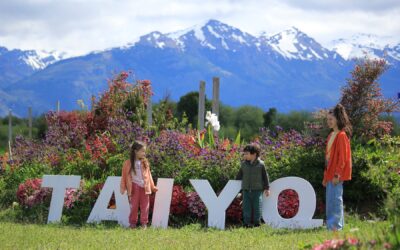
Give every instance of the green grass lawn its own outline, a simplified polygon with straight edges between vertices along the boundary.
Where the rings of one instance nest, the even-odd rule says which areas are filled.
[[[348,221],[344,231],[337,233],[329,232],[323,228],[312,230],[282,230],[272,229],[264,225],[259,228],[246,229],[242,228],[233,228],[223,231],[204,228],[197,224],[193,224],[177,229],[154,229],[150,228],[146,230],[138,229],[133,230],[102,225],[93,226],[75,227],[60,225],[48,225],[20,224],[8,222],[0,222],[0,249],[119,249],[236,249],[300,249],[307,245],[313,246],[317,243],[321,243],[326,239],[350,237],[355,237],[365,241],[378,238],[389,226],[389,222],[379,222],[362,221],[352,218],[346,218]]]

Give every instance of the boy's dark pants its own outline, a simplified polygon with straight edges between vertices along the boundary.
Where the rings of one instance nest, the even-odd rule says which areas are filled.
[[[252,214],[253,216],[253,223],[256,224],[260,224],[261,220],[262,201],[262,197],[263,191],[255,191],[243,190],[243,221],[245,225],[250,225],[252,221]]]

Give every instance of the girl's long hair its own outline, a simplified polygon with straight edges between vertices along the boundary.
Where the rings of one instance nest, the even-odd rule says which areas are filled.
[[[132,172],[136,175],[135,165],[136,159],[136,151],[137,151],[145,147],[146,146],[143,142],[137,141],[136,141],[132,144],[130,154],[131,172],[134,171]]]
[[[344,130],[349,137],[353,136],[352,135],[352,126],[350,122],[349,118],[343,105],[341,104],[337,104],[333,109],[329,111],[329,114],[333,115],[336,119],[337,120],[337,124],[339,131]]]

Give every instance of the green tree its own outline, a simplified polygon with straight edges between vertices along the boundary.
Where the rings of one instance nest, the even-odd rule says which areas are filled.
[[[227,105],[220,104],[219,120],[221,125],[221,129],[219,133],[222,137],[227,138],[229,138],[233,140],[236,138],[238,132],[238,128],[235,126],[236,112],[235,108],[232,107]]]
[[[264,113],[263,117],[264,119],[264,127],[268,128],[272,128],[276,123],[277,113],[277,109],[275,108],[271,108],[267,111],[269,112]]]
[[[280,126],[285,130],[289,130],[293,129],[297,131],[303,131],[305,128],[305,123],[313,121],[313,118],[311,113],[306,111],[292,111],[288,114],[277,114],[276,123]]]
[[[241,134],[241,135],[244,139],[248,140],[252,138],[259,133],[259,129],[262,127],[264,122],[263,117],[263,113],[264,113],[262,109],[252,106],[248,106],[247,104],[246,106],[242,106],[237,109],[235,113],[235,127],[240,130]]]
[[[185,95],[181,97],[177,104],[177,114],[181,120],[182,116],[183,118],[183,114],[186,114],[188,121],[193,127],[197,127],[198,119],[198,111],[199,97],[199,93],[197,92],[190,92]],[[211,110],[211,102],[205,98],[205,111],[210,110]]]

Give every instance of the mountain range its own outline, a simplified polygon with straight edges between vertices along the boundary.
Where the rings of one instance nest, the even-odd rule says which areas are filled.
[[[133,79],[147,79],[151,80],[155,94],[152,101],[156,101],[168,94],[175,100],[190,91],[197,91],[200,79],[207,81],[206,94],[211,97],[212,77],[219,76],[221,81],[220,98],[223,103],[234,106],[250,104],[266,109],[275,107],[282,112],[293,110],[313,110],[332,106],[339,100],[341,87],[345,85],[357,58],[367,55],[373,58],[385,58],[390,66],[380,80],[384,96],[395,97],[400,90],[400,40],[392,37],[381,37],[368,34],[356,34],[348,39],[337,39],[324,46],[314,39],[295,27],[270,35],[265,33],[255,36],[217,20],[208,20],[202,24],[180,31],[170,33],[152,32],[143,36],[129,44],[100,51],[95,51],[82,56],[68,57],[65,53],[14,49],[10,50],[0,46],[0,116],[4,116],[10,108],[17,116],[26,116],[28,106],[33,106],[34,114],[38,114],[55,109],[58,99],[61,104],[61,109],[70,110],[78,108],[77,100],[81,99],[88,103],[92,94],[97,95],[107,88],[107,81],[116,73],[123,70],[133,71]]]

